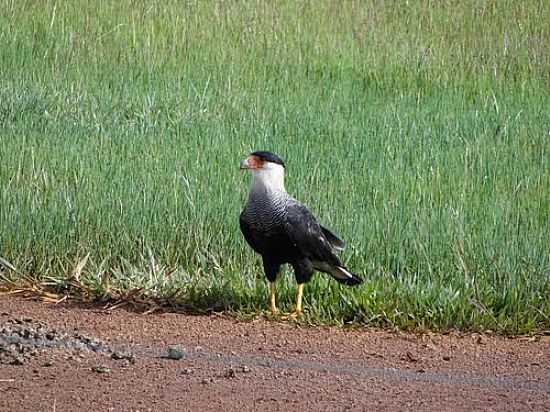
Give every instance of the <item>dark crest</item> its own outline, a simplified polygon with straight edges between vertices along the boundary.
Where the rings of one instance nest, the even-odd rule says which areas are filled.
[[[265,161],[266,161],[282,165],[284,168],[285,166],[283,159],[278,156],[275,154],[268,151],[256,151],[250,154],[256,156]]]

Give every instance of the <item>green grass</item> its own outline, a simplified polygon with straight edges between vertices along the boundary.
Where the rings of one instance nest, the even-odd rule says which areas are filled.
[[[513,334],[550,328],[550,29],[550,5],[545,1],[418,1],[230,1],[0,1],[0,255],[18,270],[2,269],[0,276],[14,280],[22,276],[61,287],[79,260],[90,253],[81,281],[100,297],[109,277],[111,290],[143,289],[146,296],[172,299],[193,309],[224,308],[250,315],[266,306],[266,285],[259,262],[238,233],[238,215],[246,197],[250,177],[238,171],[239,161],[252,149],[269,149],[283,156],[288,163],[287,189],[311,208],[321,220],[348,241],[343,261],[367,280],[363,286],[350,290],[320,275],[305,288],[307,318],[314,323],[354,322],[413,328],[489,330]],[[281,303],[289,310],[293,297],[293,280],[288,270],[280,284]]]

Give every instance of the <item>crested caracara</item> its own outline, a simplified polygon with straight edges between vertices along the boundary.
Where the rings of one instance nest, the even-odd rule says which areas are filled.
[[[272,313],[277,313],[275,283],[282,264],[289,264],[293,267],[297,283],[296,306],[291,316],[296,317],[302,312],[302,297],[304,284],[310,280],[315,270],[329,274],[339,282],[348,285],[359,285],[363,280],[344,266],[335,252],[343,249],[345,243],[328,229],[320,225],[312,213],[303,205],[287,193],[284,186],[284,178],[285,166],[283,160],[275,154],[265,151],[255,151],[242,161],[240,167],[252,171],[252,182],[247,202],[240,216],[240,227],[244,237],[253,250],[262,256],[264,270],[269,283],[269,306]]]

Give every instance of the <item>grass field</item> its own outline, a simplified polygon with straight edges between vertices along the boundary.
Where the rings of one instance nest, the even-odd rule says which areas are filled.
[[[238,229],[238,216],[248,191],[249,177],[238,170],[239,161],[252,149],[271,149],[287,161],[287,189],[311,208],[323,222],[348,241],[343,260],[367,280],[363,286],[350,290],[320,275],[305,288],[306,318],[315,323],[355,322],[413,328],[493,330],[503,333],[526,333],[550,327],[550,35],[550,5],[545,1],[273,1],[12,1],[0,0],[0,255],[4,261],[0,276],[5,280],[29,279],[61,289],[68,286],[66,279],[85,255],[90,254],[80,280],[93,297],[142,289],[140,295],[182,303],[193,309],[224,308],[251,315],[266,306],[266,285],[259,260],[246,245]],[[288,310],[293,300],[294,281],[288,270],[281,284],[281,301]]]

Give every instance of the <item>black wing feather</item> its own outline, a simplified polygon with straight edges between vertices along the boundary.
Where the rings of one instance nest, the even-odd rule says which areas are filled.
[[[341,266],[340,260],[334,253],[332,244],[325,234],[325,232],[312,213],[304,206],[295,200],[287,206],[287,212],[285,226],[286,232],[295,245],[303,255],[313,261],[318,261],[325,262],[331,265]],[[330,232],[334,238],[339,239]]]
[[[325,236],[330,243],[335,249],[340,250],[344,249],[346,243],[330,230],[322,225],[320,225],[322,231]]]

